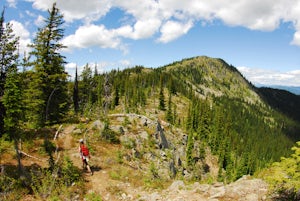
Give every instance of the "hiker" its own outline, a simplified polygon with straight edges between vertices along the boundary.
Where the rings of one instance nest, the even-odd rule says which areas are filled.
[[[87,168],[88,172],[92,175],[93,175],[93,173],[88,163],[90,157],[88,148],[85,146],[84,141],[85,140],[81,139],[79,140],[80,144],[79,149],[80,156],[82,160],[83,164],[83,168]]]

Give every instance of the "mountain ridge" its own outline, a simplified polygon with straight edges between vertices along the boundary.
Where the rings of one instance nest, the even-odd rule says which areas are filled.
[[[192,84],[198,89],[200,93],[202,92],[204,96],[210,96],[212,92],[212,94],[216,96],[220,96],[225,94],[238,98],[242,97],[247,97],[248,101],[259,101],[258,96],[250,90],[253,87],[249,81],[243,77],[243,76],[238,70],[238,69],[228,64],[224,60],[217,58],[212,58],[205,56],[199,56],[186,59],[167,65],[163,67],[171,71],[173,70],[175,74],[184,79],[188,80],[192,79]],[[184,77],[185,73],[193,77]],[[241,85],[236,86],[237,82]],[[183,76],[177,75],[179,74],[183,74]],[[247,90],[244,94],[243,90]]]

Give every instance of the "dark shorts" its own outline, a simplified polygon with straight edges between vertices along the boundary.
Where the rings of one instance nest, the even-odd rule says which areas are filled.
[[[85,156],[84,158],[83,156],[82,160],[85,165],[88,165],[88,161]]]

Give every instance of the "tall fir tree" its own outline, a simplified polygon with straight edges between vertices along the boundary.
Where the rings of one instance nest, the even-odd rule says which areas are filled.
[[[0,126],[0,136],[2,136],[5,132],[4,128],[5,108],[1,100],[4,94],[5,90],[5,85],[8,72],[11,68],[16,68],[18,61],[19,56],[18,52],[19,38],[18,36],[17,38],[13,32],[12,25],[9,23],[5,23],[4,18],[4,9],[1,14],[0,21]]]
[[[164,111],[166,110],[165,105],[164,91],[163,78],[161,75],[160,80],[160,86],[159,101],[159,109]]]
[[[120,101],[119,92],[119,86],[117,85],[115,86],[114,95],[114,99],[113,106],[115,107],[119,105],[119,99]]]
[[[30,97],[28,99],[35,99],[35,101],[39,102],[41,118],[40,122],[42,126],[49,122],[50,123],[54,123],[60,121],[64,115],[67,109],[67,74],[64,68],[65,61],[63,60],[66,58],[59,53],[65,47],[60,42],[63,37],[64,29],[60,28],[64,24],[63,17],[54,3],[51,10],[48,11],[49,17],[45,20],[46,26],[39,29],[33,44],[30,46],[34,49],[30,54],[36,59],[32,62],[34,71],[36,75],[33,78],[32,82],[38,83],[40,82],[38,95],[33,94],[34,98]],[[36,110],[32,110],[32,113],[38,112]],[[37,114],[30,114],[36,116]]]
[[[5,109],[3,103],[0,100],[0,131],[0,138],[4,133],[4,119]],[[0,99],[1,100],[2,97],[4,93],[5,77],[4,67],[5,66],[1,65],[0,70]],[[2,44],[2,37],[4,33],[4,8],[3,10],[0,19],[0,34],[1,50],[3,49]]]
[[[18,53],[19,37],[16,37],[12,29],[12,25],[8,22],[4,27],[4,11],[3,9],[0,19],[0,71],[0,126],[0,137],[5,131],[11,139],[13,139],[17,158],[19,174],[22,174],[22,169],[20,155],[18,148],[19,132],[22,119],[23,110],[22,105],[22,92],[20,82],[20,78],[18,74],[18,63],[19,55]]]
[[[81,93],[80,94],[80,98],[82,106],[84,111],[90,111],[90,108],[92,104],[92,94],[93,90],[92,89],[93,75],[91,67],[90,68],[89,64],[86,64],[81,74],[81,83],[79,87]]]
[[[172,96],[171,91],[169,91],[168,104],[168,110],[167,108],[166,118],[168,122],[173,123],[173,118],[172,113],[173,115],[172,110]]]
[[[194,135],[192,130],[190,130],[188,136],[187,144],[186,149],[186,157],[187,167],[192,168],[193,168],[193,158],[194,142]]]
[[[73,99],[74,109],[75,113],[78,113],[79,109],[79,96],[78,81],[78,76],[77,67],[76,65],[75,77],[74,84],[73,95]]]
[[[23,111],[22,102],[22,94],[20,78],[16,64],[15,66],[11,66],[7,73],[7,77],[5,85],[5,89],[3,97],[3,103],[5,107],[6,111],[6,113],[4,119],[5,131],[14,142],[14,145],[16,153],[18,165],[19,174],[21,175],[22,174],[22,170],[21,159],[19,151],[18,144],[20,136],[21,123]]]

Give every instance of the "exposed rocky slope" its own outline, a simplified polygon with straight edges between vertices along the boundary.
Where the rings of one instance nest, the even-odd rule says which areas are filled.
[[[78,128],[78,125],[71,125],[65,127],[59,137],[63,150],[69,155],[76,166],[81,167],[77,151],[77,138],[84,136],[86,140],[90,141],[91,148],[98,151],[93,153],[91,161],[94,172],[94,176],[86,176],[87,185],[89,194],[101,195],[102,200],[125,200],[164,201],[162,200],[177,201],[181,200],[190,201],[201,201],[208,200],[212,201],[225,200],[246,200],[250,201],[263,200],[267,200],[267,184],[263,181],[259,179],[255,179],[245,176],[234,183],[228,184],[212,182],[212,184],[201,184],[197,182],[190,182],[186,183],[182,180],[175,179],[171,179],[169,158],[166,153],[169,148],[173,148],[174,144],[178,143],[184,143],[184,133],[180,130],[175,129],[171,133],[176,133],[172,138],[168,126],[161,122],[165,127],[165,142],[159,137],[148,135],[146,131],[150,132],[157,129],[158,123],[142,115],[130,114],[116,114],[110,116],[112,124],[111,128],[117,131],[122,127],[124,133],[120,137],[122,146],[114,145],[108,147],[105,143],[98,144],[92,143],[99,130],[103,129],[104,123],[98,120],[86,124],[86,129]],[[168,181],[164,188],[153,188],[144,186],[130,178],[130,173],[126,177],[118,176],[112,176],[119,171],[132,171],[141,176],[140,181],[149,176],[149,164],[151,160],[159,170],[158,175],[161,179],[166,178],[162,182]],[[149,151],[144,146],[149,137],[157,140],[155,143],[156,149]],[[216,159],[210,155],[204,162],[217,172],[216,168]],[[123,151],[123,163],[119,164],[114,154],[117,149]],[[120,126],[120,122],[124,122],[125,117],[130,122],[136,122],[134,132],[130,126]],[[131,149],[124,149],[121,147],[130,143],[136,143],[136,147]],[[184,172],[182,178],[191,176],[188,172]],[[179,151],[174,155],[185,155]],[[178,170],[178,163],[176,167]],[[209,174],[215,174],[210,172]]]

